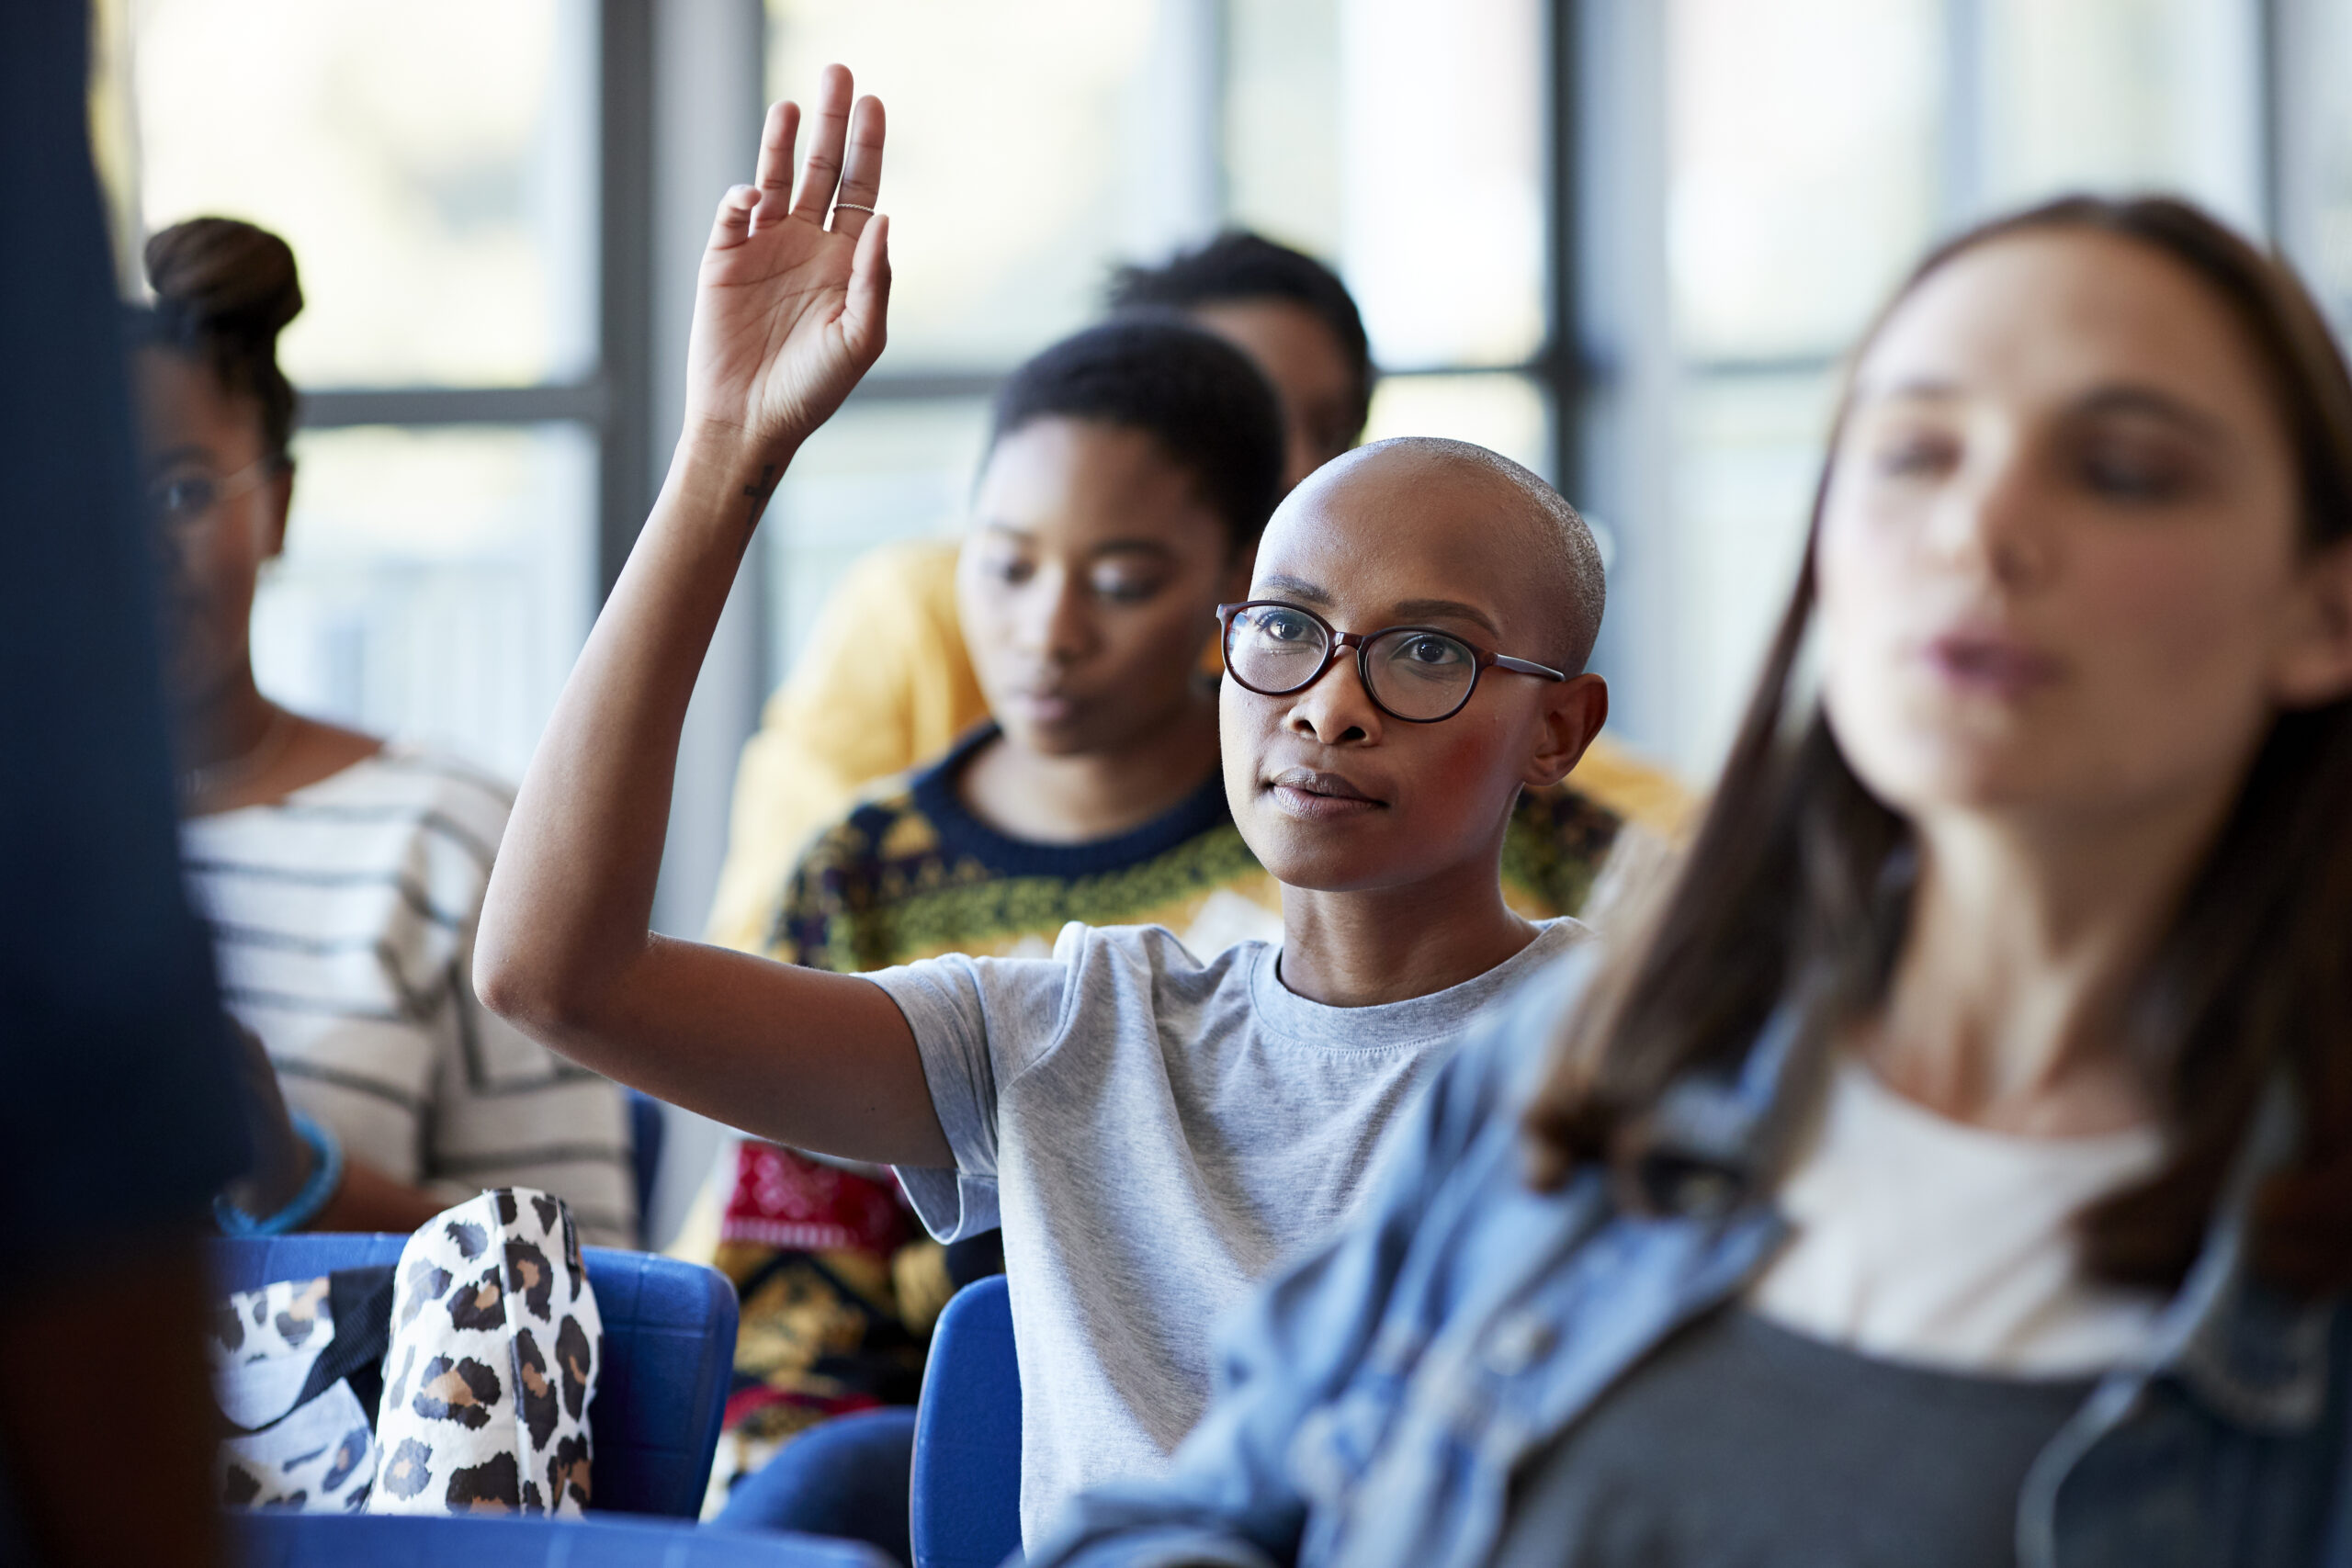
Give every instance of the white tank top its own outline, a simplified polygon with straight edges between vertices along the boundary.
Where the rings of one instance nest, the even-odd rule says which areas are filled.
[[[2086,1280],[2079,1265],[2075,1220],[2087,1204],[2153,1172],[2164,1157],[2160,1134],[2150,1125],[2102,1135],[2051,1137],[1998,1133],[1951,1121],[1895,1093],[1859,1061],[1840,1056],[1814,1140],[1780,1192],[1781,1206],[1795,1226],[1795,1236],[1751,1290],[1750,1305],[1786,1327],[1865,1353],[1978,1372],[2051,1377],[2090,1374],[2114,1364],[2145,1341],[2165,1297]]]

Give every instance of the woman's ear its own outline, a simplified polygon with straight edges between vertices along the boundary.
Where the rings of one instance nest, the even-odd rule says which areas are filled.
[[[2321,706],[2352,694],[2352,539],[2315,551],[2301,569],[2301,611],[2290,629],[2274,678],[2274,695],[2283,708]]]
[[[284,550],[296,468],[290,457],[283,460],[277,471],[266,487],[266,507],[258,554],[260,559],[266,561],[277,558]]]
[[[1588,672],[1574,676],[1562,683],[1548,685],[1540,716],[1543,728],[1538,743],[1521,780],[1529,787],[1544,788],[1566,779],[1605,723],[1609,707],[1608,691],[1603,677]]]

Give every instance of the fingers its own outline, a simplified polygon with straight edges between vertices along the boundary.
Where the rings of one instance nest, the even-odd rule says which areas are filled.
[[[793,164],[802,116],[798,105],[785,99],[770,105],[763,124],[752,187],[752,205],[740,211],[726,204],[711,246],[721,250],[792,215],[824,227],[837,199],[851,206],[834,216],[833,229],[854,239],[861,235],[878,194],[885,126],[881,102],[870,96],[852,103],[853,79],[846,67],[828,65],[820,77],[811,144],[799,173],[797,197],[794,197]]]
[[[821,73],[813,117],[812,140],[800,173],[798,189],[791,209],[793,215],[824,226],[842,168],[853,89],[851,73],[844,66],[829,64]]]
[[[742,244],[750,234],[753,211],[760,204],[761,193],[755,186],[737,186],[729,188],[721,198],[707,249],[711,252],[724,251]]]
[[[755,230],[782,220],[788,214],[794,154],[800,116],[798,105],[785,99],[770,106],[764,119],[755,174],[759,200],[752,221]]]
[[[870,96],[857,99],[849,119],[847,147],[844,169],[832,215],[833,231],[856,238],[864,233],[878,199],[885,135],[885,117],[881,101]]]

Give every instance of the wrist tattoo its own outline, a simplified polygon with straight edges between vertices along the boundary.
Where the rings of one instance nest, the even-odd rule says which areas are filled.
[[[766,504],[780,482],[780,472],[775,464],[763,465],[759,478],[755,482],[746,485],[741,493],[752,502],[747,519],[747,528],[755,528],[763,514]]]

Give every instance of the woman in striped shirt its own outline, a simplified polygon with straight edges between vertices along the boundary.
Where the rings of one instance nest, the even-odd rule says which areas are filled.
[[[408,1229],[481,1188],[528,1185],[566,1198],[588,1243],[634,1246],[636,1227],[627,1107],[616,1087],[533,1043],[478,1004],[470,983],[474,927],[511,800],[507,788],[461,763],[288,712],[257,691],[247,630],[260,566],[282,547],[292,483],[293,390],[275,361],[276,335],[302,305],[291,252],[274,234],[228,219],[198,219],[157,233],[145,254],[157,304],[141,320],[137,375],[182,736],[185,854],[195,898],[215,931],[225,1002],[266,1047],[290,1104],[330,1127],[345,1146],[350,1176],[327,1218],[340,1228]]]

